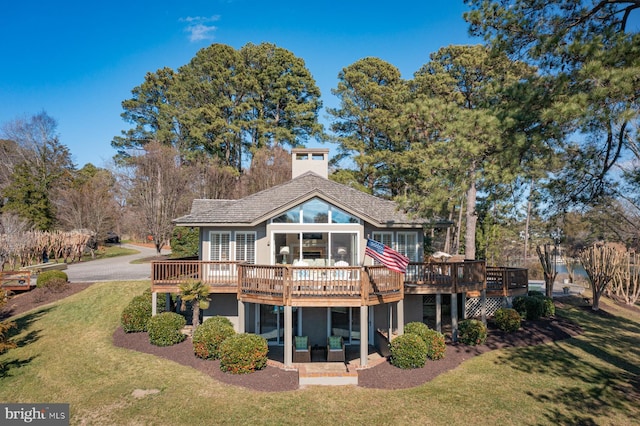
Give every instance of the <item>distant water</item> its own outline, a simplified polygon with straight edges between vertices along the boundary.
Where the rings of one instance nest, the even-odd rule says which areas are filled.
[[[578,276],[587,277],[587,274],[585,270],[581,264],[577,264],[579,265],[575,265],[573,271],[575,276]],[[568,274],[567,269],[565,264],[557,264],[556,266],[556,270],[558,274]]]

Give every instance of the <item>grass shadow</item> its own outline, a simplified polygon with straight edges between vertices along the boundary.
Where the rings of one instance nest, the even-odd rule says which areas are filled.
[[[36,356],[32,356],[25,359],[14,359],[0,364],[0,379],[5,378],[10,376],[11,370],[15,370],[23,367],[28,364],[36,358]]]
[[[560,313],[583,326],[585,332],[582,336],[547,345],[528,347],[506,352],[499,356],[498,363],[505,364],[515,370],[544,377],[554,377],[581,382],[579,385],[538,392],[528,392],[529,396],[549,407],[548,411],[541,414],[550,422],[556,424],[596,424],[595,417],[606,417],[609,411],[613,409],[631,418],[637,414],[640,397],[640,369],[638,352],[630,349],[640,346],[640,331],[634,322],[605,312],[597,313],[579,308],[570,308]],[[576,355],[574,349],[588,354],[597,359],[597,362],[590,362],[588,358]],[[562,405],[561,409],[557,409],[557,404]]]

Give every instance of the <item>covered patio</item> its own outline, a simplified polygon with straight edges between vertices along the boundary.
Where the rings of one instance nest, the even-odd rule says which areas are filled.
[[[434,294],[438,303],[442,295],[462,295],[463,299],[470,295],[479,295],[482,307],[486,305],[487,290],[498,291],[503,295],[515,295],[527,293],[527,269],[487,267],[484,261],[422,263],[410,263],[405,275],[396,273],[381,265],[367,266],[324,266],[260,265],[236,262],[190,260],[186,261],[152,261],[152,289],[154,302],[158,293],[178,293],[180,283],[190,280],[200,280],[209,285],[211,294],[235,294],[238,302],[238,332],[246,332],[245,311],[247,304],[274,306],[282,310],[282,330],[293,330],[283,334],[281,344],[271,349],[275,355],[281,349],[283,365],[289,366],[293,365],[294,308],[325,308],[336,307],[359,308],[357,322],[365,327],[370,327],[368,306],[387,305],[389,330],[380,330],[388,336],[403,333],[405,313],[404,301],[407,296]],[[367,365],[371,348],[386,347],[386,342],[370,342],[370,335],[374,335],[374,339],[379,339],[379,330],[373,330],[375,334],[363,329],[358,338],[357,346],[349,345],[345,348],[351,359],[360,359],[360,365]],[[451,321],[452,339],[456,340],[458,313],[457,304],[451,303]],[[436,308],[436,327],[441,330],[441,310]],[[316,350],[312,360],[321,358],[322,348]],[[486,309],[481,309],[482,319],[486,317]],[[466,316],[466,310],[462,311],[462,317]]]

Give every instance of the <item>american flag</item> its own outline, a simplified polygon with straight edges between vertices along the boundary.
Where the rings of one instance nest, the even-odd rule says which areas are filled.
[[[367,238],[367,243],[365,251],[365,254],[378,261],[391,270],[404,274],[406,271],[407,266],[409,262],[409,258],[381,243]]]

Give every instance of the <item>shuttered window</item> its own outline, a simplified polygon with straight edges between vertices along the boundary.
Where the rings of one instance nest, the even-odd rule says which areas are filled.
[[[210,260],[215,261],[227,261],[231,260],[230,251],[230,232],[210,232],[210,242],[211,246],[210,253]]]
[[[236,232],[236,249],[235,247],[236,256],[235,260],[245,262],[251,264],[255,264],[255,254],[256,232]]]
[[[418,251],[417,234],[414,232],[398,232],[397,237],[397,251],[402,254],[406,256],[413,262],[418,262]]]

